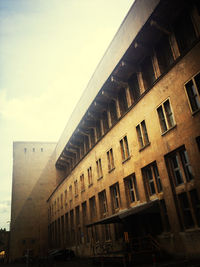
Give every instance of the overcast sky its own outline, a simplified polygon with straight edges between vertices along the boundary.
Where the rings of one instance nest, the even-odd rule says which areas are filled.
[[[12,141],[57,141],[61,134],[69,117],[101,58],[132,4],[134,0],[0,0],[0,227],[8,229],[10,218],[11,185],[12,179]]]

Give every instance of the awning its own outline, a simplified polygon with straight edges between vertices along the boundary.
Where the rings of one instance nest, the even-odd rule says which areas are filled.
[[[122,220],[129,216],[140,213],[141,214],[148,214],[156,213],[158,212],[159,204],[159,199],[154,199],[156,200],[151,200],[153,201],[143,203],[131,208],[125,209],[117,213],[102,219],[92,223],[85,225],[88,227],[90,227],[96,225],[102,224],[121,223],[122,221]]]

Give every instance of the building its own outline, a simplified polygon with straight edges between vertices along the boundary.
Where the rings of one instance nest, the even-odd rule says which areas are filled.
[[[36,215],[36,210],[30,213],[29,200],[30,192],[24,195],[21,216],[12,215],[11,231],[12,249],[16,251],[16,245],[20,244],[18,251],[12,258],[22,256],[22,234],[29,231],[22,218],[26,212],[26,222],[33,226],[38,225],[40,235],[34,234],[35,246],[33,253],[45,254],[49,248],[72,248],[79,256],[88,256],[102,254],[106,251],[119,251],[128,248],[131,253],[142,249],[139,244],[147,243],[156,248],[177,256],[193,258],[200,256],[200,111],[200,8],[199,1],[136,0],[124,20],[102,59],[97,67],[56,146],[52,145],[47,161],[42,164],[44,168],[38,177],[37,167],[31,159],[30,165],[36,172],[33,176],[39,183],[32,187],[35,197],[31,205],[40,200],[37,212],[43,215],[32,224],[33,219]],[[14,147],[14,162],[13,181],[26,178],[24,173],[16,174],[19,167],[17,160],[22,164],[21,172],[26,165],[21,160],[24,146],[33,146],[29,143]],[[13,185],[12,214],[22,202],[16,203],[16,189]],[[15,224],[20,225],[22,232],[18,231],[16,236]]]

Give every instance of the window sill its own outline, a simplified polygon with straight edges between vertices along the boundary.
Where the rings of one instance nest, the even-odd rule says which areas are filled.
[[[177,127],[176,123],[175,125],[170,128],[161,134],[161,136],[163,136],[169,132],[173,129]]]
[[[89,188],[94,185],[93,184],[93,183],[92,183],[88,185],[88,189]]]
[[[108,173],[110,173],[115,170],[115,167],[111,168],[113,169],[108,170]]]
[[[104,176],[102,176],[98,178],[97,181],[101,180],[103,177]]]
[[[130,155],[129,157],[122,161],[122,164],[126,163],[131,157]]]
[[[146,147],[150,146],[151,143],[149,141],[149,143],[139,149],[139,152],[143,151]]]

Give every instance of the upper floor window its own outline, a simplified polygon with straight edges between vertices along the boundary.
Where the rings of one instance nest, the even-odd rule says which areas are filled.
[[[83,173],[80,177],[81,188],[81,192],[83,192],[85,189],[85,183],[84,179],[84,175]]]
[[[103,173],[102,168],[101,159],[98,159],[96,162],[97,169],[97,173],[98,179],[102,178],[103,177]]]
[[[105,217],[107,215],[108,211],[107,200],[106,196],[106,192],[104,189],[103,191],[99,193],[99,197],[100,211],[101,217]]]
[[[144,85],[144,86],[146,90],[151,87],[152,87],[153,84],[156,79],[155,75],[152,61],[151,56],[149,56],[145,58],[141,65],[141,69]]]
[[[132,202],[133,203],[139,200],[139,196],[137,184],[136,178],[134,174],[124,179],[126,194],[127,199],[129,206]]]
[[[174,60],[171,47],[169,40],[169,36],[165,34],[160,40],[157,44],[155,48],[155,50],[159,66],[161,74],[165,72],[170,66],[174,61]]]
[[[104,111],[102,114],[102,119],[103,123],[104,133],[105,133],[109,130],[108,117],[107,111]]]
[[[196,39],[197,39],[195,31],[190,14],[187,13],[189,12],[186,12],[179,17],[177,19],[173,25],[173,28],[176,39],[180,52],[181,53],[190,48]]]
[[[122,159],[124,161],[129,158],[130,154],[129,155],[129,150],[127,136],[123,137],[120,141],[120,144]]]
[[[113,152],[112,148],[108,151],[107,152],[108,166],[108,171],[110,171],[114,169],[114,163]]]
[[[197,75],[193,77],[190,81],[185,84],[185,87],[189,102],[192,113],[193,113],[199,110],[200,108],[200,73],[197,74]]]
[[[112,125],[118,120],[117,113],[116,101],[115,100],[111,100],[111,102],[109,104],[109,108],[111,117],[111,121]]]
[[[113,185],[110,188],[112,203],[113,209],[114,211],[120,208],[120,197],[119,184],[117,183]]]
[[[155,194],[160,193],[162,190],[162,186],[161,181],[158,170],[156,162],[153,163],[143,168],[142,171],[143,177],[147,191],[149,196],[151,196]]]
[[[76,179],[74,182],[74,191],[76,197],[78,194],[78,181]]]
[[[70,185],[69,188],[69,197],[71,201],[72,199],[72,185]]]
[[[166,160],[169,174],[172,179],[174,185],[177,186],[190,181],[194,178],[193,175],[192,168],[190,164],[187,152],[185,148],[183,146],[182,148],[175,151],[166,156]]]
[[[132,103],[137,102],[138,98],[139,100],[140,94],[140,90],[138,80],[137,78],[137,74],[135,72],[129,79],[128,81],[130,94],[132,102]]]
[[[141,148],[142,148],[149,144],[149,140],[147,131],[145,121],[143,120],[140,124],[136,126],[137,136],[138,136],[138,140],[140,147]]]
[[[60,199],[61,205],[61,210],[63,207],[63,193],[61,193]]]
[[[126,88],[122,88],[119,92],[118,97],[120,110],[121,116],[128,110],[128,106],[126,94]]]
[[[162,133],[163,133],[167,131],[175,125],[174,117],[173,114],[170,103],[169,99],[168,99],[160,105],[157,109],[157,111],[160,123]]]
[[[92,185],[93,182],[92,177],[92,167],[91,166],[87,169],[88,177],[88,184],[89,186]]]
[[[64,202],[65,200],[65,206],[67,206],[67,190],[65,190],[64,195],[64,200],[65,198]]]

